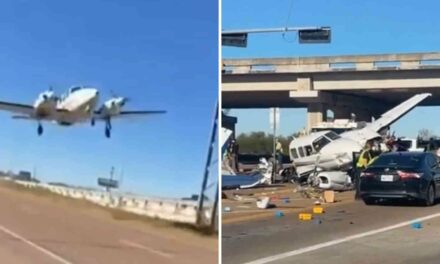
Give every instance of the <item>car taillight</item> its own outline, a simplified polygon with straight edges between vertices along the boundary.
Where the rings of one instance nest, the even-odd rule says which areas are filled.
[[[398,170],[397,173],[401,179],[419,179],[422,175],[421,173],[407,172],[402,171]]]
[[[360,177],[373,177],[374,175],[374,173],[368,172],[362,172],[360,175]]]

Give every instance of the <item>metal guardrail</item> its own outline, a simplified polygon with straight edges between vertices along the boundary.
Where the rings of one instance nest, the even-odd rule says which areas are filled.
[[[83,199],[104,207],[115,208],[132,213],[149,217],[175,222],[191,224],[196,224],[197,218],[197,201],[189,201],[170,199],[149,198],[113,193],[109,193],[102,191],[80,189],[51,185],[43,183],[38,183],[22,181],[18,181],[8,180],[10,181],[28,188],[41,188],[60,195],[76,199]],[[211,214],[211,210],[209,210],[204,214],[205,221],[209,226]]]
[[[330,56],[320,57],[303,57],[281,58],[242,59],[227,59],[223,60],[223,74],[247,74],[282,73],[320,72],[343,71],[369,71],[392,70],[438,69],[440,69],[440,53],[433,52],[431,53],[417,53],[395,54],[363,55]]]

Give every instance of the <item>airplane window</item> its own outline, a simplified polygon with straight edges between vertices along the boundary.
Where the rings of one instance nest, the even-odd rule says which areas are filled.
[[[331,142],[330,140],[323,136],[321,136],[321,137],[315,140],[312,144],[316,152],[318,152],[326,145]]]
[[[298,158],[298,154],[296,149],[294,148],[292,149],[291,150],[291,156],[294,158],[292,159],[297,159]]]
[[[337,139],[341,137],[336,133],[332,131],[327,133],[326,132],[325,136],[332,140],[332,141]]]
[[[313,150],[311,146],[309,145],[305,147],[306,155],[308,156],[312,155]]]
[[[304,157],[305,155],[304,156],[304,151],[302,147],[298,147],[299,155],[300,157]]]

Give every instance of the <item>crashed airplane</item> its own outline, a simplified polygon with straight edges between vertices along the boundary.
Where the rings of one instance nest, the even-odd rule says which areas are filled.
[[[378,119],[361,129],[349,131],[343,133],[339,135],[331,131],[324,131],[313,133],[309,135],[294,139],[289,146],[289,155],[296,169],[297,174],[300,179],[306,179],[309,184],[322,189],[345,190],[352,188],[351,180],[349,176],[349,172],[352,168],[353,160],[353,152],[359,152],[368,140],[376,139],[381,137],[380,132],[387,128],[415,107],[422,101],[432,95],[428,93],[421,93],[413,96],[385,113]]]

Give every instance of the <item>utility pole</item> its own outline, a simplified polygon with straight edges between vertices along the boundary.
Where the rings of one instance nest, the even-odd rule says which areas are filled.
[[[271,184],[275,182],[275,174],[277,170],[277,166],[276,149],[276,127],[277,123],[276,116],[276,108],[273,108],[273,159],[274,161],[272,171],[272,175]]]
[[[214,147],[215,143],[215,139],[217,134],[218,120],[218,113],[219,111],[218,106],[218,102],[217,102],[214,109],[214,116],[212,125],[212,129],[209,142],[208,153],[206,162],[205,166],[203,179],[201,191],[199,197],[198,207],[197,220],[196,220],[198,225],[202,224],[202,218],[204,202],[204,194],[206,190],[207,182],[209,174],[209,168],[211,164]],[[214,199],[218,199],[218,192],[216,198]],[[217,208],[213,208],[213,210],[217,210]],[[219,203],[216,200],[215,204]],[[211,219],[212,222],[215,219]]]

